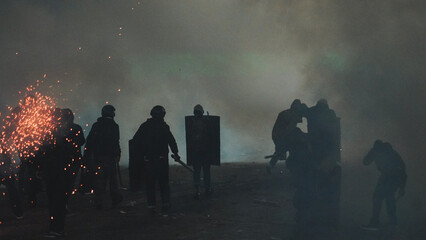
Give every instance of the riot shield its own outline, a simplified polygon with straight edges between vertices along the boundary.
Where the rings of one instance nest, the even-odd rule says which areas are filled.
[[[207,158],[211,165],[220,166],[220,116],[204,116],[200,117],[190,116],[186,116],[185,119],[186,141],[187,161],[187,165],[191,166],[195,160],[200,157]],[[197,137],[200,133],[200,123],[201,121],[202,131],[201,138]]]

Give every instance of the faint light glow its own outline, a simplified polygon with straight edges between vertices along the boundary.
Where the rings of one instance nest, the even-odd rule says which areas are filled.
[[[16,52],[15,55],[18,55],[19,53],[20,52]]]
[[[111,59],[111,56],[108,56],[108,59]]]
[[[79,48],[78,46],[78,50],[81,51],[82,49],[81,45]]]
[[[121,92],[121,89],[116,90],[119,92]]]

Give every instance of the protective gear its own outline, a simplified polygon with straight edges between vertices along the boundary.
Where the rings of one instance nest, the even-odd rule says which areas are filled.
[[[202,106],[199,104],[198,104],[194,107],[194,111],[193,111],[195,116],[202,116],[204,114],[204,110]]]
[[[329,106],[328,103],[326,99],[320,99],[319,101],[318,99],[316,106],[321,107],[327,108],[328,110]]]
[[[111,105],[105,105],[102,109],[101,113],[102,117],[111,117],[111,118],[115,117],[115,111],[116,109]]]
[[[88,184],[94,184],[95,202],[97,209],[102,209],[104,196],[106,192],[106,187],[109,183],[109,189],[113,206],[121,202],[123,198],[119,191],[117,166],[116,164],[121,155],[121,151],[119,139],[119,126],[112,118],[115,114],[115,110],[113,106],[107,105],[102,108],[102,117],[98,119],[96,123],[94,123],[87,138],[85,157],[86,158],[85,163],[91,172],[96,172],[94,182]]]
[[[162,209],[163,213],[167,213],[170,208],[170,197],[169,174],[169,165],[168,161],[169,147],[174,155],[178,157],[178,148],[174,137],[171,132],[169,127],[163,119],[165,115],[165,109],[161,106],[155,106],[151,111],[152,118],[149,119],[140,126],[133,138],[135,147],[136,149],[140,149],[139,156],[143,162],[143,167],[145,179],[148,206],[151,210],[155,210],[156,202],[156,183],[159,182],[162,204]]]
[[[156,119],[163,119],[165,117],[166,113],[165,109],[164,107],[160,105],[157,105],[153,107],[150,113],[151,116]]]

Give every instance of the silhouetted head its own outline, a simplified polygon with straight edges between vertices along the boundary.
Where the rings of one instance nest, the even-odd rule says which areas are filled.
[[[164,118],[166,114],[165,108],[163,106],[157,105],[153,107],[150,113],[150,116],[151,114],[152,118],[157,119],[164,119]]]
[[[317,102],[316,106],[323,108],[327,108],[327,109],[329,108],[328,103],[326,99],[321,99]]]
[[[197,104],[194,108],[194,109],[193,111],[195,116],[202,116],[204,114],[204,110],[202,106],[199,104]]]
[[[290,109],[295,110],[297,111],[300,107],[302,103],[301,103],[300,99],[295,99],[292,103]]]
[[[107,117],[114,118],[115,116],[115,111],[116,109],[111,105],[105,105],[102,109],[101,113],[102,117]]]
[[[303,103],[303,105],[299,99],[295,99],[292,103],[290,109],[297,113],[299,116],[300,114],[300,122],[302,121],[301,118],[302,117],[306,115],[308,109],[307,105]]]
[[[62,110],[62,117],[64,121],[64,122],[69,123],[73,123],[74,121],[74,115],[71,109],[67,108]]]
[[[375,141],[374,144],[374,148],[382,147],[384,143],[383,142],[383,141],[379,139]]]

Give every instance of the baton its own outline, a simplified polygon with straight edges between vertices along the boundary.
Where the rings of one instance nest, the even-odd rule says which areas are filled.
[[[184,167],[191,172],[194,173],[194,170],[190,168],[190,167],[180,160],[180,158],[177,158],[176,155],[172,154],[171,156],[173,159]]]
[[[270,155],[268,155],[263,158],[268,159],[275,157],[274,156],[276,155],[274,154]],[[286,160],[286,158],[283,154],[282,156],[279,156],[278,160]]]

